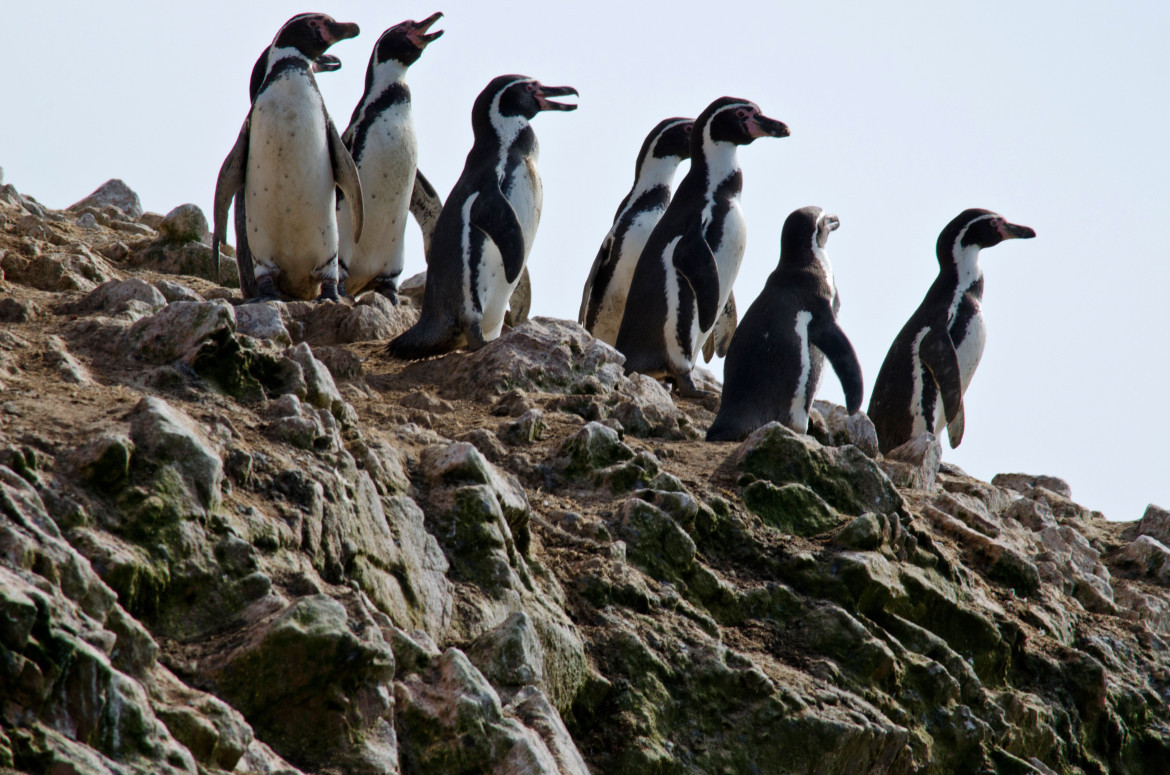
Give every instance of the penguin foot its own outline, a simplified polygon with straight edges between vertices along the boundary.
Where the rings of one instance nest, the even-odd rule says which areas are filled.
[[[256,295],[244,301],[247,304],[256,303],[261,303],[280,300],[280,296],[271,275],[266,275],[256,279]]]
[[[320,295],[314,300],[317,302],[330,301],[337,302],[341,300],[338,292],[338,282],[331,280],[322,280]]]
[[[469,351],[477,351],[486,345],[486,341],[483,335],[482,329],[480,324],[477,322],[467,327],[465,334]]]
[[[680,397],[692,399],[713,411],[717,408],[720,398],[719,394],[715,392],[698,388],[695,384],[691,374],[674,375],[675,390]]]
[[[390,301],[395,306],[399,305],[399,296],[397,286],[394,279],[380,277],[375,279],[371,287],[376,292],[380,293]]]

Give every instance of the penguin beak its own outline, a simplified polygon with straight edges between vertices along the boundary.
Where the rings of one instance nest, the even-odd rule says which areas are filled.
[[[313,72],[330,72],[338,70],[341,66],[341,62],[338,57],[328,54],[323,54],[313,60]]]
[[[757,113],[746,120],[745,127],[750,137],[754,139],[761,137],[775,137],[780,138],[789,136],[790,132],[787,126],[782,122]]]
[[[340,23],[330,19],[326,24],[324,32],[324,43],[328,46],[332,45],[342,40],[355,37],[359,34],[360,30],[359,26],[355,23]]]
[[[1033,238],[1037,235],[1032,228],[1020,225],[1003,222],[1001,222],[1000,232],[1004,240],[1017,238],[1028,239]]]
[[[440,30],[434,33],[426,34],[428,29],[443,16],[442,12],[436,12],[422,21],[415,23],[411,22],[412,28],[406,33],[406,37],[421,51],[432,42],[443,35],[444,31]]]
[[[578,105],[555,102],[548,99],[548,97],[569,96],[567,95],[580,96],[575,88],[567,86],[559,87],[553,87],[540,85],[535,95],[540,110],[554,110],[569,111],[577,109]]]
[[[840,221],[837,215],[825,215],[826,224],[827,224],[830,231],[834,231],[838,229],[840,225]]]

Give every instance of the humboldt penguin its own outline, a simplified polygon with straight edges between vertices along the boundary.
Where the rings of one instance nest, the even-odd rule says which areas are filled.
[[[412,212],[424,231],[424,253],[441,207],[440,199],[424,176],[417,169],[417,142],[412,115],[410,90],[405,81],[407,69],[418,60],[426,46],[442,35],[443,31],[427,32],[443,14],[437,12],[420,22],[405,21],[385,31],[376,43],[367,68],[364,92],[342,137],[359,171],[365,200],[364,225],[360,244],[351,237],[351,204],[343,197],[338,201],[339,261],[343,292],[356,295],[367,289],[375,290],[397,303],[397,283],[405,262],[404,248],[407,211]]]
[[[339,64],[335,57],[324,57],[325,51],[336,42],[358,35],[358,25],[338,23],[326,14],[297,14],[284,24],[254,68],[251,82],[252,104],[233,149],[223,163],[217,182],[214,207],[213,256],[217,258],[232,197],[242,189],[244,206],[237,211],[244,222],[250,267],[241,262],[241,287],[255,289],[255,300],[278,299],[281,292],[296,298],[337,299],[337,229],[334,191],[339,188],[354,204],[353,228],[355,239],[360,236],[362,223],[360,182],[356,168],[326,110],[312,73],[317,69],[334,70]],[[245,277],[248,267],[255,275]]]
[[[737,148],[761,137],[787,137],[790,131],[783,122],[766,117],[752,101],[724,96],[711,103],[697,118],[691,136],[691,165],[658,224],[654,228],[637,263],[615,347],[626,356],[625,370],[673,380],[680,396],[710,398],[714,394],[698,389],[691,374],[699,348],[703,345],[730,296],[746,243],[745,225],[739,202],[743,179],[737,157]]]
[[[465,342],[473,351],[499,336],[512,292],[518,283],[536,233],[542,206],[542,187],[537,171],[538,143],[529,121],[544,110],[574,110],[577,105],[555,102],[549,98],[577,94],[573,87],[550,87],[523,75],[505,75],[494,78],[475,100],[472,111],[474,142],[462,172],[445,203],[437,221],[427,259],[428,268],[420,318],[416,324],[388,344],[387,353],[396,358],[417,359],[451,351]]]
[[[797,433],[807,433],[810,411],[820,380],[823,361],[826,355],[842,383],[849,414],[859,411],[863,396],[861,368],[854,349],[835,319],[841,303],[825,246],[830,233],[839,227],[839,219],[817,207],[805,207],[790,214],[782,227],[780,263],[745,314],[734,335],[724,366],[724,386],[717,415],[707,434],[707,441],[739,440],[769,422],[778,421]]]
[[[967,209],[950,222],[941,232],[935,248],[941,271],[915,312],[898,334],[885,357],[873,389],[868,415],[876,427],[881,452],[888,452],[926,431],[938,435],[945,425],[952,448],[957,447],[963,438],[965,419],[963,397],[984,350],[986,330],[981,308],[983,277],[978,261],[980,250],[1010,239],[1034,238],[1034,229],[1007,222],[1002,216],[984,209]]]
[[[690,156],[690,138],[694,121],[686,118],[669,118],[659,123],[645,138],[636,162],[634,186],[619,205],[610,230],[605,237],[588,276],[577,321],[595,337],[611,345],[615,343],[623,314],[630,283],[639,257],[651,232],[665,211],[670,200],[671,185],[678,166]]]

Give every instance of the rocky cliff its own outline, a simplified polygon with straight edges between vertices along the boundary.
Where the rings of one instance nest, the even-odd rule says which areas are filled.
[[[644,377],[623,377],[620,355],[565,320],[530,319],[481,351],[405,366],[382,357],[382,342],[411,323],[416,311],[369,297],[355,304],[238,304],[237,292],[212,281],[205,220],[192,205],[163,216],[142,212],[132,191],[112,183],[66,211],[51,211],[7,185],[0,195],[0,772],[49,773],[1160,773],[1170,760],[1170,514],[1152,506],[1140,523],[1112,523],[1078,505],[1058,478],[1009,473],[984,483],[943,462],[931,437],[882,459],[867,420],[819,403],[811,438],[768,425],[740,445],[698,441],[712,414]]]

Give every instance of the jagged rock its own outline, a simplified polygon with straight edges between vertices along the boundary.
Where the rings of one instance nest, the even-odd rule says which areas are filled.
[[[46,338],[46,349],[44,355],[45,363],[51,368],[66,382],[77,385],[89,386],[94,384],[88,368],[71,354],[63,341],[54,334]]]
[[[574,476],[586,475],[611,465],[634,457],[634,452],[620,440],[618,433],[611,428],[596,422],[590,422],[574,435],[564,442],[561,448],[564,469],[567,475]]]
[[[499,436],[510,444],[529,444],[541,438],[546,426],[543,413],[540,409],[531,409],[516,420],[503,423],[499,429]]]
[[[1115,558],[1117,562],[1131,566],[1139,574],[1154,579],[1163,584],[1170,584],[1170,548],[1156,539],[1148,535],[1139,535],[1136,539],[1123,548]]]
[[[792,482],[801,483],[811,488],[831,506],[847,514],[858,514],[868,512],[891,513],[902,508],[902,499],[890,481],[876,464],[855,447],[824,447],[811,438],[797,434],[778,423],[771,423],[756,431],[738,447],[724,465],[732,470],[781,485]]]
[[[306,399],[309,404],[329,412],[336,418],[343,421],[349,420],[353,409],[344,402],[328,369],[315,358],[308,344],[303,342],[285,351],[285,356],[293,361],[301,367],[306,387]]]
[[[220,505],[223,476],[222,460],[216,451],[202,436],[191,419],[159,398],[146,397],[136,406],[130,417],[130,437],[137,453],[154,466],[174,468],[199,505],[208,512],[212,512]]]
[[[62,311],[71,314],[88,314],[99,312],[108,315],[115,315],[125,310],[131,301],[140,301],[147,305],[151,313],[156,312],[168,304],[165,296],[151,284],[136,278],[108,281],[84,296],[78,302],[63,306]]]
[[[200,302],[205,300],[202,296],[184,284],[167,280],[159,280],[154,283],[155,287],[160,291],[168,303],[177,301]]]
[[[1137,526],[1137,534],[1149,536],[1164,544],[1170,544],[1170,512],[1153,504],[1149,504]]]
[[[452,648],[444,652],[433,671],[426,677],[411,675],[395,683],[395,700],[398,710],[398,724],[404,770],[419,773],[488,772],[510,775],[524,773],[553,775],[581,770],[563,770],[541,735],[506,712],[497,693],[461,651]]]
[[[535,408],[525,390],[517,388],[509,391],[500,397],[496,402],[492,411],[493,415],[502,416],[518,417]]]
[[[164,363],[180,359],[192,353],[206,340],[225,340],[235,333],[237,323],[234,310],[230,304],[220,299],[206,302],[176,302],[167,305],[154,315],[136,322],[127,332],[127,343],[139,356],[156,363]]]
[[[933,490],[936,481],[941,461],[941,442],[932,433],[926,432],[919,435],[887,453],[880,463],[882,469],[897,486],[923,490]]]
[[[129,480],[131,458],[134,450],[134,443],[127,437],[115,434],[104,434],[95,440],[78,449],[70,455],[70,463],[73,468],[85,482],[100,490],[110,492],[115,491]]]
[[[315,346],[391,339],[412,325],[418,317],[410,308],[396,306],[379,293],[364,294],[352,307],[346,304],[323,304],[297,301],[280,304],[285,323],[295,342],[307,342]]]
[[[760,517],[766,524],[788,533],[804,536],[811,536],[826,532],[841,523],[842,517],[812,489],[800,483],[789,483],[778,487],[765,480],[757,480],[748,485],[743,492],[744,503],[748,510]]]
[[[21,301],[11,298],[5,298],[0,301],[0,322],[7,323],[25,323],[35,320],[38,315],[38,308],[36,304],[30,301]],[[4,278],[0,276],[0,282]]]
[[[283,322],[279,305],[275,303],[259,303],[238,306],[234,308],[237,332],[260,339],[271,340],[280,344],[291,345],[293,340]]]
[[[1018,473],[1002,473],[994,476],[991,483],[995,486],[1014,490],[1026,495],[1032,488],[1041,487],[1065,498],[1071,498],[1071,489],[1068,483],[1062,479],[1056,477],[1044,475],[1034,475]]]
[[[209,232],[207,219],[200,208],[193,204],[182,204],[173,209],[159,222],[157,229],[160,234],[160,238],[175,244],[196,243],[209,243],[211,236]]]
[[[83,246],[76,246],[69,253],[59,252],[27,258],[8,251],[0,261],[7,281],[30,286],[45,291],[77,291],[88,292],[103,283],[121,276],[107,261]]]
[[[261,623],[248,633],[245,641],[211,668],[218,694],[239,709],[261,738],[295,764],[308,768],[342,766],[347,772],[364,773],[398,771],[397,743],[392,724],[394,711],[389,691],[395,668],[394,654],[374,624],[351,619],[344,606],[329,596],[314,595],[296,600],[273,620]]]
[[[439,398],[426,391],[412,391],[401,400],[401,405],[406,407],[439,414],[448,413],[454,411],[454,405],[449,402]]]
[[[531,617],[522,610],[513,614],[496,628],[483,634],[467,647],[466,654],[480,671],[496,686],[515,687],[542,683],[544,679],[544,653]]]
[[[815,400],[812,409],[820,415],[825,427],[825,438],[817,440],[828,446],[841,446],[845,444],[852,444],[860,449],[870,458],[876,458],[878,454],[878,443],[876,430],[866,414],[860,411],[853,415],[849,415],[844,407],[821,400]]]
[[[70,206],[67,210],[76,211],[89,207],[102,208],[108,206],[116,207],[129,218],[134,219],[141,217],[143,212],[138,195],[125,183],[119,179],[111,179],[104,183],[89,195]]]

